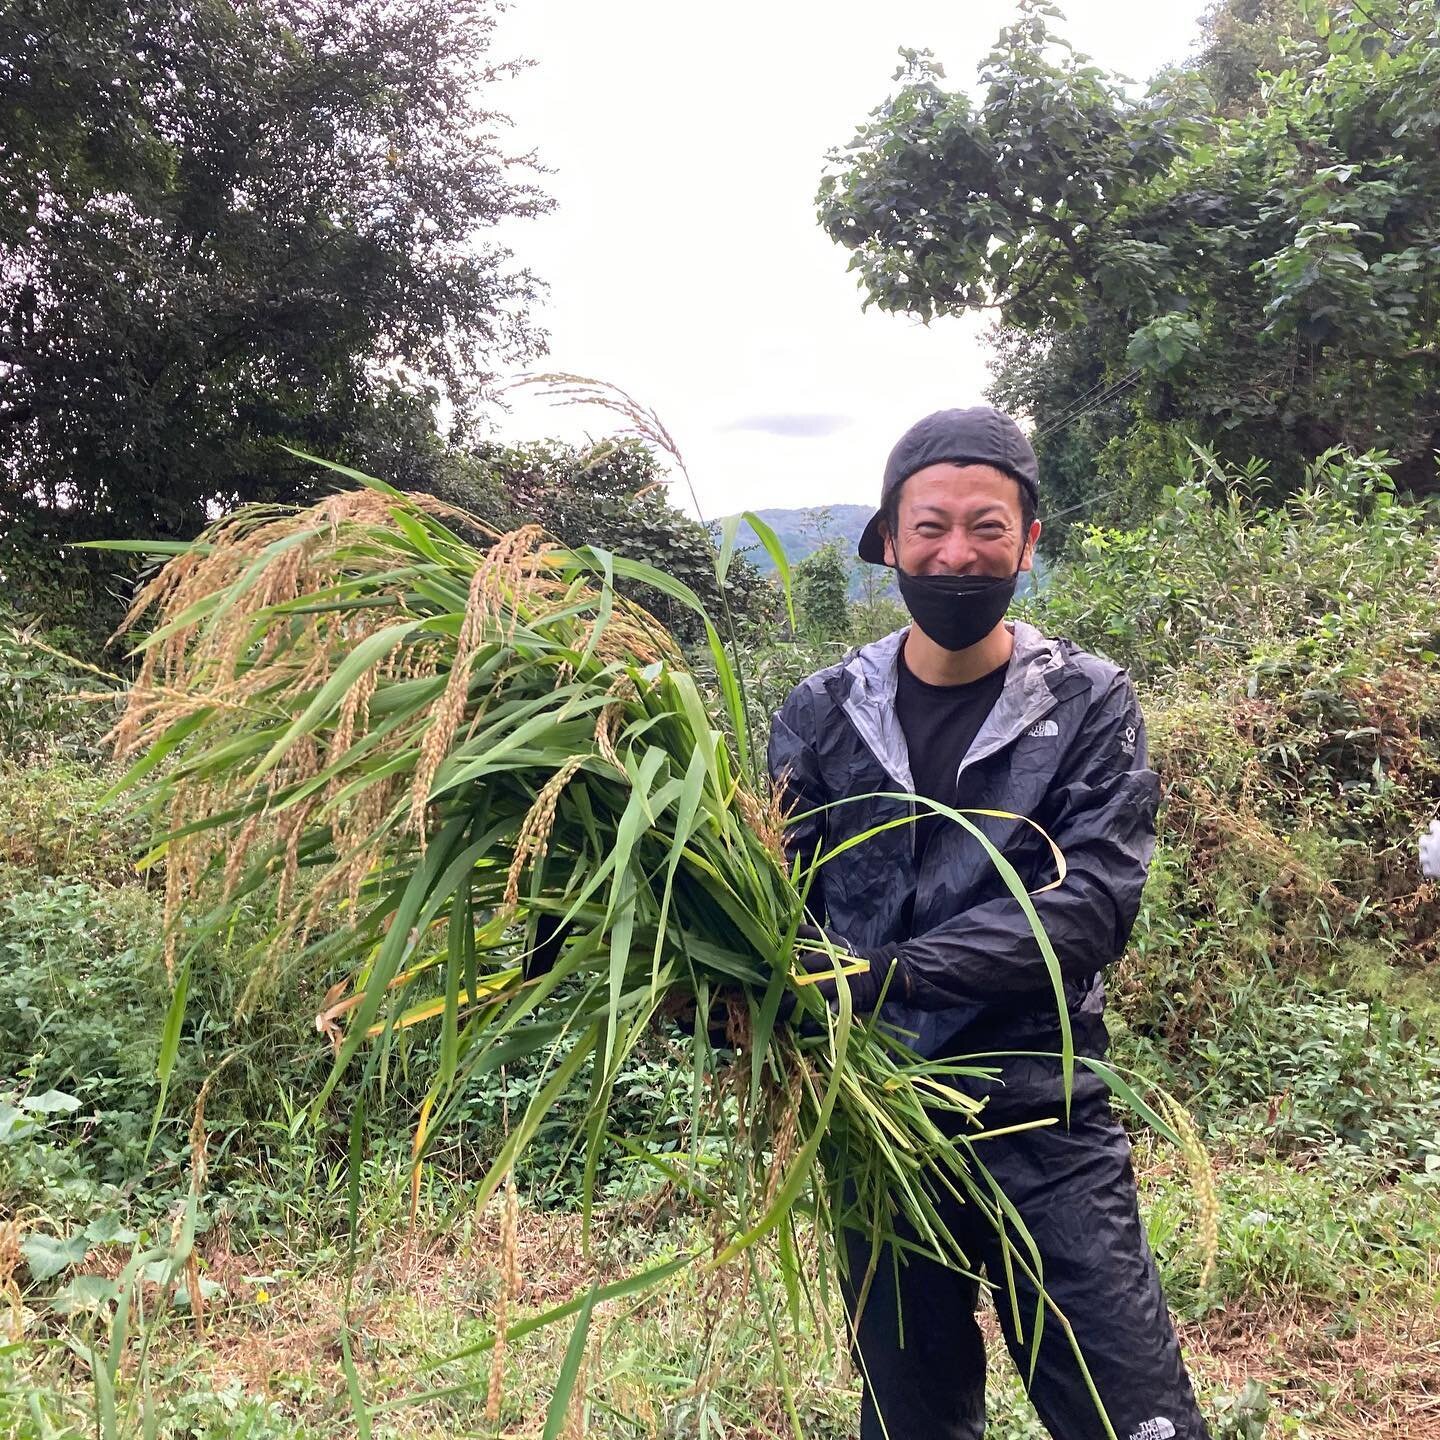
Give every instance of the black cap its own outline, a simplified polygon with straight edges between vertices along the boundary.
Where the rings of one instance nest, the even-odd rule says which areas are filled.
[[[881,524],[886,502],[904,480],[925,467],[939,463],[992,465],[1013,476],[1034,505],[1038,505],[1038,464],[1030,442],[1010,416],[990,406],[937,411],[914,424],[893,447],[885,468],[879,509],[869,521],[858,544],[859,558],[874,564],[884,564],[884,541]]]

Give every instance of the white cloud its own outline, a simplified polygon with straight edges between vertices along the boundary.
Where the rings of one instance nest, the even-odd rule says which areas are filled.
[[[536,149],[554,172],[544,182],[560,203],[551,217],[509,228],[504,237],[552,289],[539,317],[552,336],[546,367],[612,380],[655,409],[679,442],[708,516],[749,508],[872,501],[889,446],[914,419],[934,409],[978,402],[988,378],[981,316],[931,325],[862,310],[844,255],[816,225],[813,201],[826,150],[847,140],[868,111],[889,93],[899,45],[929,46],[946,66],[951,82],[968,85],[1013,8],[996,0],[805,4],[737,0],[721,9],[632,0],[599,6],[576,0],[526,0],[502,20],[496,51],[533,56],[537,66],[495,98],[517,122],[513,140]],[[1105,67],[1142,78],[1186,53],[1201,4],[1190,0],[1175,8],[1082,0],[1061,32]],[[536,395],[518,394],[498,430],[508,439],[609,433],[614,423],[603,411],[556,411]],[[809,419],[846,423],[758,425]]]

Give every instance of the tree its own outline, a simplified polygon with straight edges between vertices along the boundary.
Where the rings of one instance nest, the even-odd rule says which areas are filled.
[[[1265,75],[1278,75],[1287,69],[1286,54],[1294,45],[1317,42],[1314,6],[1305,7],[1296,0],[1217,0],[1200,19],[1202,47],[1191,69],[1202,77],[1217,109],[1233,119],[1245,115],[1262,97]]]
[[[847,600],[850,581],[850,567],[842,553],[839,539],[830,539],[815,551],[798,562],[794,570],[793,587],[796,606],[803,628],[813,640],[845,642],[850,636],[850,618]]]
[[[423,487],[502,529],[535,522],[564,544],[577,547],[591,545],[647,563],[690,586],[718,623],[726,605],[741,627],[772,622],[778,608],[779,592],[741,555],[732,555],[723,595],[715,577],[716,549],[710,530],[669,504],[665,476],[652,449],[638,439],[629,438],[576,447],[553,439],[518,445],[481,443],[447,457]],[[704,645],[703,626],[692,610],[651,587],[629,591],[684,642]]]
[[[1380,0],[1364,9],[1275,0],[1233,0],[1208,18],[1209,47],[1191,68],[1170,70],[1140,101],[1056,37],[1046,22],[1059,12],[1028,0],[980,71],[988,90],[981,105],[947,89],[926,52],[907,52],[899,89],[832,159],[818,198],[822,224],[852,255],[868,303],[924,317],[990,308],[1013,335],[1004,347],[996,397],[1029,410],[1048,472],[1075,425],[1089,423],[1088,455],[1070,454],[1066,491],[1090,502],[1118,486],[1122,510],[1153,501],[1156,465],[1193,437],[1234,462],[1265,453],[1277,493],[1299,482],[1307,462],[1334,445],[1386,448],[1399,458],[1396,480],[1418,490],[1436,486],[1434,452],[1440,445],[1440,164],[1440,20],[1433,4]],[[1243,85],[1244,54],[1284,67],[1260,84]]]
[[[67,0],[13,0],[0,18],[0,112],[7,141],[0,157],[0,513],[8,541],[0,566],[12,581],[33,556],[85,537],[192,534],[212,510],[255,499],[305,499],[322,477],[280,451],[277,441],[342,459],[401,481],[436,464],[435,403],[443,395],[462,431],[473,421],[492,366],[534,352],[540,340],[526,316],[537,282],[484,233],[506,218],[539,214],[550,202],[524,177],[530,158],[509,156],[496,134],[504,121],[482,99],[514,66],[489,61],[493,0],[134,0],[112,7]]]

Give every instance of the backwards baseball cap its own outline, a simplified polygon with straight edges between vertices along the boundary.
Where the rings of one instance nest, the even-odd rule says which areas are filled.
[[[1033,505],[1038,505],[1038,464],[1030,442],[1010,416],[988,405],[970,408],[942,410],[922,418],[905,433],[891,451],[884,472],[879,509],[869,521],[858,544],[859,558],[874,564],[885,564],[882,522],[886,504],[901,484],[913,473],[937,463],[992,465],[1014,477]]]

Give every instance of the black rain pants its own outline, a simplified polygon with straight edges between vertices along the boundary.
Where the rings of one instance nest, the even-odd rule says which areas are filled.
[[[1128,1139],[1105,1100],[1077,1100],[1070,1122],[979,1142],[974,1150],[1019,1213],[1042,1256],[1044,1287],[1071,1325],[1118,1440],[1209,1440],[1189,1382],[1140,1217]],[[976,1440],[985,1430],[985,1351],[976,1316],[978,1282],[950,1269],[910,1254],[896,1266],[889,1247],[882,1250],[859,1323],[856,1350],[864,1385],[860,1440]],[[1061,1324],[1049,1314],[1029,1395],[1042,1421],[1057,1440],[1104,1440],[1107,1434]],[[952,1204],[942,1214],[976,1270],[997,1286],[995,1302],[1003,1333],[1023,1379],[1029,1369],[1035,1289],[1018,1276],[1024,1343],[1017,1339],[996,1232],[975,1207]],[[853,1237],[845,1291],[853,1314],[854,1292],[870,1260],[869,1240]]]

